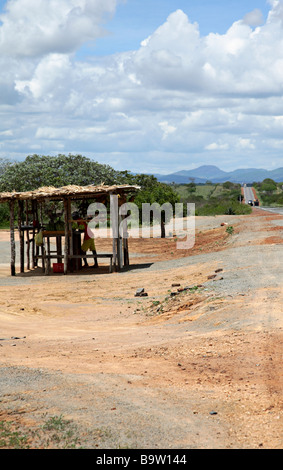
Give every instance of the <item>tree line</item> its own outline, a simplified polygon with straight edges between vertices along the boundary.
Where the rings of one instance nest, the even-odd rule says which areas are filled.
[[[180,198],[172,186],[159,182],[154,176],[143,173],[138,174],[134,174],[127,170],[119,171],[106,164],[102,164],[82,155],[65,154],[60,154],[56,156],[47,156],[34,154],[26,157],[24,161],[14,162],[7,159],[0,159],[0,192],[10,192],[15,191],[19,192],[30,191],[46,186],[59,187],[70,185],[84,186],[91,185],[122,185],[127,184],[140,186],[140,190],[135,198],[135,204],[141,209],[143,203],[157,203],[161,205],[168,202],[174,207],[175,203],[179,202]],[[9,211],[7,205],[0,203],[0,226],[7,225],[9,218]]]

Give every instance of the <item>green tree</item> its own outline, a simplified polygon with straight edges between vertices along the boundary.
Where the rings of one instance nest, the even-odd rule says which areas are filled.
[[[12,163],[12,161],[5,158],[2,158],[1,156],[0,161],[0,177],[4,174],[6,170]]]
[[[26,191],[36,189],[40,187],[49,186],[59,187],[67,185],[80,185],[99,184],[103,183],[108,184],[115,184],[118,179],[119,172],[115,171],[112,167],[95,162],[86,157],[79,155],[73,155],[69,154],[68,156],[59,154],[58,156],[42,156],[36,155],[28,156],[23,162],[17,162],[6,166],[0,177],[0,191]]]
[[[157,179],[154,175],[142,174],[133,174],[126,170],[124,171],[120,171],[118,177],[118,181],[122,184],[128,184],[140,186],[141,190],[149,190],[155,187],[159,184]]]
[[[9,207],[8,203],[3,203],[1,204],[0,205],[0,227],[6,228],[9,224]],[[13,163],[9,160],[5,158],[0,158],[0,181],[2,177],[2,176],[6,171],[8,167]]]
[[[273,180],[269,178],[265,178],[260,186],[260,190],[263,191],[270,193],[271,193],[277,189],[277,183]]]
[[[231,190],[237,188],[237,186],[240,186],[229,181],[227,181],[222,184],[224,185],[222,185],[224,189]]]
[[[140,217],[142,213],[142,207],[144,203],[152,204],[156,203],[161,206],[169,204],[174,208],[176,203],[180,202],[180,197],[174,190],[171,186],[164,183],[159,183],[155,177],[146,179],[148,186],[143,186],[135,198],[135,204],[139,207]],[[161,238],[165,238],[166,235],[165,230],[165,224],[169,222],[166,218],[166,214],[165,210],[161,210]],[[153,222],[153,219],[150,221]],[[174,215],[174,209],[173,212]]]
[[[189,194],[191,194],[195,192],[196,192],[196,186],[195,182],[192,181],[192,182],[186,185],[187,186],[187,190]]]

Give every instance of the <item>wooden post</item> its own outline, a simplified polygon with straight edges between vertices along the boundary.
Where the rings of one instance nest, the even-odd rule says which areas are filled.
[[[23,201],[18,201],[18,228],[20,244],[20,272],[23,273],[24,271],[24,232],[23,232],[21,227],[22,225],[23,205]]]
[[[26,250],[27,258],[27,268],[29,271],[30,267],[30,243],[29,230],[28,227],[26,233],[27,235],[27,252]],[[29,207],[28,200],[26,200],[26,225],[28,226],[29,224],[29,216],[28,218],[29,211]]]
[[[46,254],[44,238],[43,236],[43,242],[41,247],[42,261],[42,268],[45,272],[46,268],[46,260],[45,258]],[[43,231],[43,202],[41,202],[40,205],[40,218],[41,228]]]
[[[50,271],[50,260],[47,256],[48,254],[46,250],[46,247],[43,241],[43,254],[45,261],[44,267],[45,275],[49,275]]]
[[[57,255],[61,255],[62,253],[62,247],[61,240],[61,236],[56,236],[56,245]],[[62,262],[62,258],[59,256],[57,259],[57,263],[61,263]]]
[[[32,252],[32,268],[33,270],[36,264],[35,257],[35,222],[36,218],[35,213],[35,201],[32,200],[32,219],[33,223],[32,236],[32,246],[31,250]]]
[[[81,239],[80,235],[78,240],[77,233],[75,236],[72,228],[73,224],[72,219],[71,203],[71,199],[68,199],[68,220],[69,240],[69,252],[70,256],[69,261],[69,268],[71,272],[76,271],[78,271],[80,266],[81,266],[81,260],[73,258],[72,257],[76,254],[80,254],[81,250],[81,245],[80,241]]]
[[[38,223],[37,233],[39,232],[40,228],[39,218],[38,205],[38,201],[35,201],[35,211],[36,219]],[[35,245],[35,254],[38,255],[39,255],[40,249],[39,251],[39,246]],[[36,259],[36,266],[38,266],[38,259]]]
[[[11,275],[14,276],[16,275],[15,270],[15,261],[16,255],[15,244],[14,225],[14,200],[11,200],[10,203],[10,234],[11,254]]]
[[[46,257],[45,270],[45,274],[48,275],[50,274],[50,271],[51,261],[49,257],[50,255],[50,239],[47,235],[46,240],[46,244],[44,244],[44,254]]]
[[[71,218],[72,220],[71,211],[71,200],[72,199],[68,198],[68,203],[67,207],[68,211],[68,255],[73,255],[73,236],[72,225]],[[72,264],[73,260],[71,259],[70,258],[70,262],[68,258],[68,263],[69,269]]]
[[[120,214],[118,214],[118,236],[117,243],[118,257],[119,269],[122,269],[123,267],[123,239],[120,233],[120,227],[122,220],[122,218]]]
[[[74,240],[72,227],[71,216],[71,201],[72,200],[68,199],[68,230],[70,234],[70,242],[69,251],[71,256],[75,255],[74,254]],[[77,270],[77,266],[78,264],[77,260],[70,258],[70,262],[69,264],[71,272],[73,272],[75,266],[75,270]]]
[[[128,241],[128,236],[127,223],[126,216],[124,215],[122,215],[122,219],[123,225],[122,224],[123,230],[123,235],[122,239],[123,249],[123,254],[124,266],[128,266],[129,264],[129,260]]]
[[[66,276],[68,269],[68,261],[69,241],[69,233],[68,235],[69,229],[69,206],[68,199],[64,198],[64,217],[65,233],[65,237],[64,256],[64,273]]]
[[[111,193],[110,196],[110,215],[112,231],[113,243],[113,259],[114,269],[115,271],[119,270],[119,257],[118,240],[119,236],[118,231],[118,200],[117,196]]]
[[[39,231],[38,227],[35,227],[35,223],[36,221],[39,225],[39,222],[37,200],[32,200],[32,218],[33,222],[32,237],[32,268],[34,268],[38,265],[38,261],[36,257],[39,253],[39,248],[35,243],[35,234]]]
[[[126,237],[124,237],[123,240],[124,259],[124,266],[129,266],[130,262],[129,264],[129,257],[128,242],[128,238]]]

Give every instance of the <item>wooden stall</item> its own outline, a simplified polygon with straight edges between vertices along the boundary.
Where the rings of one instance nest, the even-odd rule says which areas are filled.
[[[19,236],[20,270],[23,274],[25,267],[25,257],[27,270],[37,267],[40,260],[45,274],[49,274],[52,260],[56,260],[57,264],[63,267],[64,274],[80,270],[82,258],[94,258],[93,254],[82,253],[80,249],[81,243],[80,233],[73,230],[72,205],[85,200],[85,205],[92,202],[99,202],[110,208],[112,219],[112,253],[95,253],[96,259],[100,258],[109,259],[109,272],[116,271],[129,264],[128,238],[120,234],[118,228],[121,222],[121,216],[119,216],[119,206],[125,203],[129,197],[133,198],[135,194],[140,188],[136,186],[124,185],[107,186],[103,184],[99,186],[78,186],[72,185],[59,188],[45,187],[33,191],[23,192],[0,193],[0,203],[9,203],[10,209],[11,276],[16,276],[16,259],[15,230],[18,230]],[[44,217],[44,208],[46,203],[57,201],[62,202],[63,218],[61,230],[49,230],[45,228]],[[56,244],[56,249],[52,251],[50,241],[53,237]],[[42,240],[41,245],[35,242],[40,236]],[[15,220],[15,212],[17,212],[17,220]]]

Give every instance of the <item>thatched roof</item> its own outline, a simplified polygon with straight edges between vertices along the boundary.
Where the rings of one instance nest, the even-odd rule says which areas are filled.
[[[58,188],[52,187],[42,187],[33,191],[19,192],[4,192],[0,193],[0,203],[8,202],[12,200],[40,200],[49,199],[51,200],[67,198],[75,199],[90,198],[100,196],[111,193],[116,194],[121,194],[138,191],[141,187],[128,185],[119,185],[107,186],[103,184],[97,186],[92,185],[86,186],[81,186],[71,185]]]

